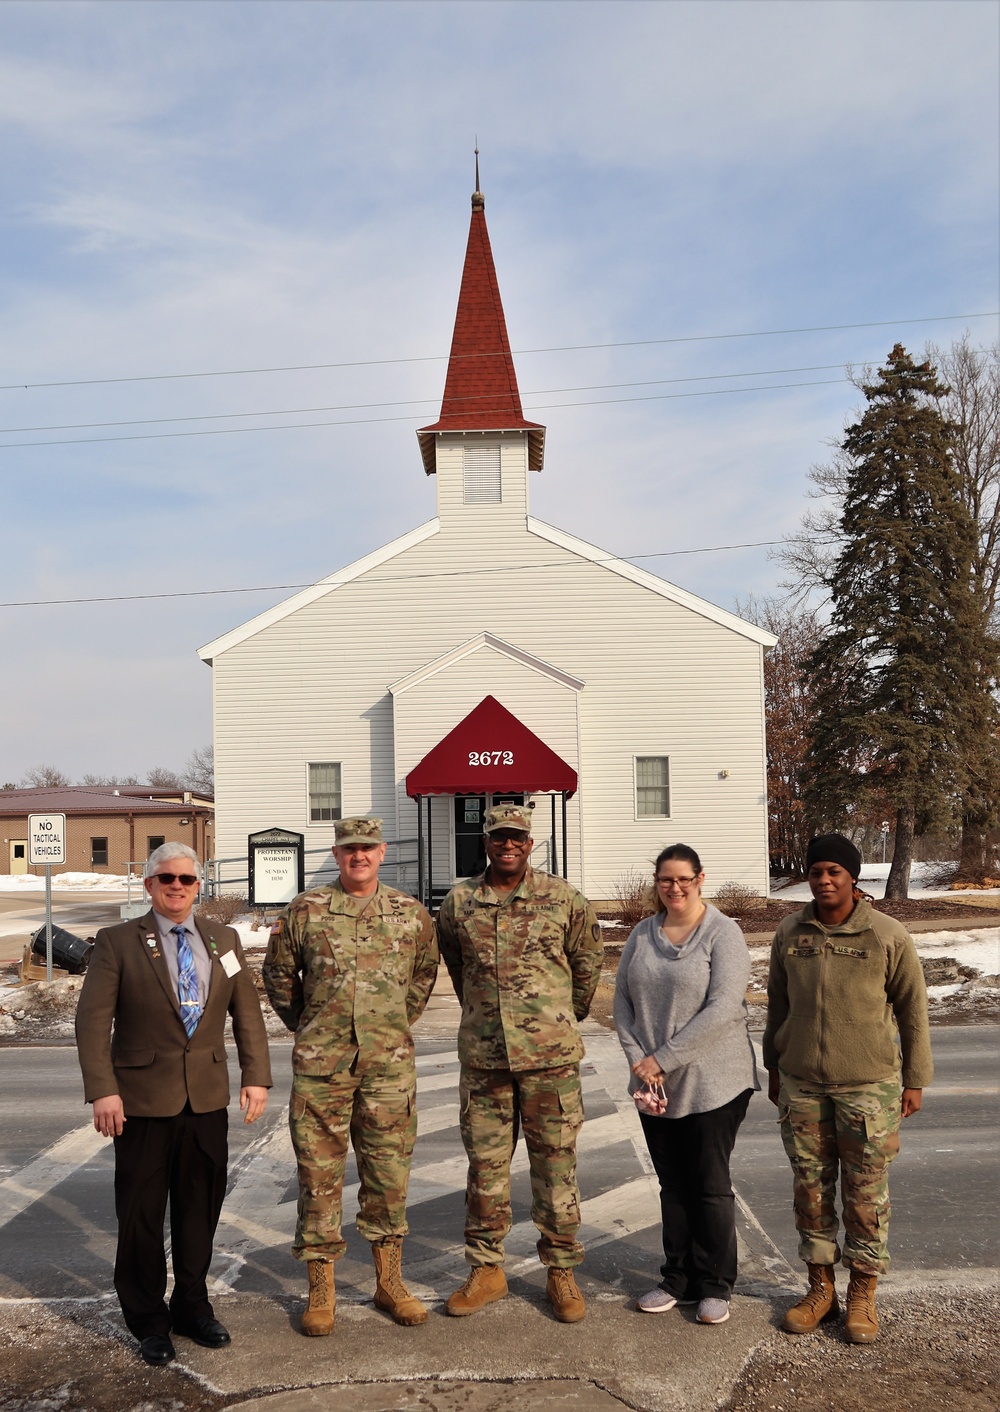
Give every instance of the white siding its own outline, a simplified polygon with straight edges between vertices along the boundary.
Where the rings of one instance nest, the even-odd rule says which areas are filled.
[[[405,795],[405,778],[411,769],[488,694],[492,695],[574,769],[579,769],[579,729],[576,691],[486,644],[395,697],[395,753],[398,782],[398,828],[401,835],[411,836],[416,830],[416,804]],[[438,812],[434,816],[435,881],[450,877],[453,859],[452,848],[451,799],[447,799],[447,839],[438,839]],[[570,870],[580,877],[580,815],[575,798],[568,807],[568,835]],[[545,818],[543,838],[549,833],[549,814],[540,803]]]
[[[765,889],[767,868],[761,647],[753,629],[739,632],[731,615],[667,597],[528,528],[525,442],[512,433],[502,438],[505,482],[503,505],[463,506],[460,437],[449,438],[439,451],[439,531],[244,637],[235,632],[215,646],[215,688],[218,854],[245,852],[247,833],[272,824],[298,829],[314,844],[329,842],[331,829],[307,822],[305,764],[310,760],[343,762],[344,812],[378,812],[393,826],[404,773],[484,695],[493,693],[580,771],[574,826],[570,876],[594,897],[610,897],[615,878],[633,866],[646,867],[662,845],[682,839],[700,851],[708,876],[707,890],[731,878]],[[565,726],[552,717],[553,739],[533,723],[550,711],[549,686],[531,686],[495,651],[474,652],[449,678],[455,692],[399,700],[396,716],[388,687],[485,630],[587,683],[580,695],[557,688],[579,703],[579,762]],[[667,754],[671,761],[671,819],[635,819],[632,762],[636,754]],[[503,564],[518,567],[501,578]]]

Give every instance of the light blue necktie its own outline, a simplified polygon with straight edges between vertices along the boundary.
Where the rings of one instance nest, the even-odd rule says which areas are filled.
[[[197,976],[186,927],[181,924],[170,929],[177,936],[178,989],[182,1020],[189,1038],[193,1035],[200,1020],[201,1010]]]

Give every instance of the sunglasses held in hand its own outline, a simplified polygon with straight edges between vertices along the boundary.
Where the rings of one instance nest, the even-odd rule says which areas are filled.
[[[661,1081],[650,1081],[634,1093],[633,1097],[639,1112],[651,1116],[664,1116],[668,1103],[668,1099]]]

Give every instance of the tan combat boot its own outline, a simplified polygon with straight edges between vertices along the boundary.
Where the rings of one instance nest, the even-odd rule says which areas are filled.
[[[334,1264],[329,1259],[312,1259],[307,1262],[309,1286],[309,1302],[302,1319],[301,1329],[303,1334],[309,1336],[327,1336],[333,1332],[335,1303]]]
[[[376,1275],[375,1307],[389,1314],[396,1323],[406,1326],[414,1326],[426,1322],[429,1313],[423,1303],[408,1291],[401,1274],[401,1238],[385,1240],[372,1246]]]
[[[799,1334],[813,1332],[824,1320],[836,1318],[840,1312],[834,1280],[834,1268],[829,1265],[808,1264],[809,1286],[805,1296],[787,1311],[781,1324],[785,1331]]]
[[[865,1344],[874,1342],[878,1338],[879,1327],[875,1299],[877,1275],[864,1273],[851,1269],[846,1305],[845,1335],[848,1342]]]
[[[449,1297],[445,1310],[451,1316],[465,1316],[473,1314],[488,1304],[504,1297],[508,1291],[507,1281],[502,1268],[494,1265],[472,1266],[464,1284]]]
[[[559,1322],[574,1323],[584,1319],[586,1312],[585,1304],[576,1283],[572,1269],[549,1266],[548,1270],[546,1292],[553,1309],[555,1317]]]

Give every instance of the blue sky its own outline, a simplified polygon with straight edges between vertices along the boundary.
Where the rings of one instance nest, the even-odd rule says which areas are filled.
[[[239,588],[311,582],[432,516],[435,485],[424,477],[413,429],[437,415],[468,225],[475,134],[499,281],[527,415],[549,426],[545,472],[532,479],[532,513],[584,538],[639,562],[718,604],[773,591],[782,573],[765,549],[677,555],[673,551],[774,539],[793,530],[806,506],[807,475],[858,402],[842,365],[881,361],[897,338],[914,350],[970,332],[981,343],[997,337],[997,320],[951,318],[998,310],[998,7],[987,0],[753,0],[313,3],[16,3],[0,7],[0,483],[3,499],[2,602]],[[195,648],[287,595],[258,592],[125,603],[0,609],[6,689],[0,698],[0,783],[44,760],[78,776],[179,765],[210,736],[211,675]],[[367,361],[368,366],[163,380],[165,375]],[[884,327],[736,338],[718,336],[872,322]],[[233,432],[229,429],[327,421],[347,425]],[[150,436],[212,428],[223,435]]]

